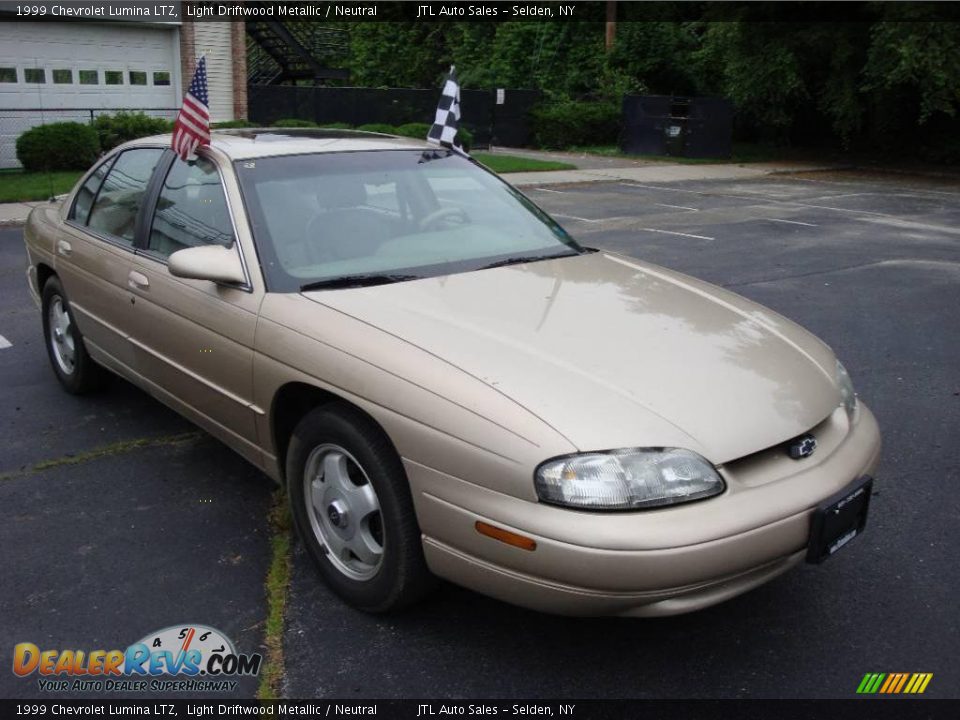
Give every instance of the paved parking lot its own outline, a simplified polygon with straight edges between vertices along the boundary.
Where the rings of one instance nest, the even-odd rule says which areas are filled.
[[[886,445],[866,534],[822,567],[804,566],[732,602],[693,615],[654,620],[558,618],[520,610],[447,585],[421,606],[396,617],[370,617],[344,607],[320,584],[305,554],[296,545],[286,622],[284,693],[292,697],[850,697],[865,672],[933,672],[927,697],[960,697],[960,615],[958,611],[960,520],[960,187],[938,182],[843,173],[809,173],[732,182],[610,183],[525,189],[585,244],[619,251],[718,283],[796,319],[832,345],[881,423]],[[58,390],[42,349],[39,318],[24,288],[21,232],[0,232],[0,332],[13,346],[0,350],[0,421],[5,436],[0,461],[0,542],[4,557],[0,599],[0,653],[23,639],[51,647],[120,647],[158,628],[190,620],[220,627],[246,652],[259,650],[266,611],[263,586],[269,560],[270,482],[229,451],[121,380],[98,398],[76,399]],[[0,696],[35,696],[34,686],[0,672]]]

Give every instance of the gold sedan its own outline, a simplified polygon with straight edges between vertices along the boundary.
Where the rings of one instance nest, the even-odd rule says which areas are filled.
[[[169,149],[169,137],[146,138],[117,148],[92,168],[63,202],[34,209],[26,228],[29,285],[38,304],[53,372],[68,392],[96,389],[109,371],[128,379],[211,433],[287,488],[298,532],[328,584],[349,603],[371,612],[393,609],[419,599],[438,576],[512,603],[557,613],[585,615],[666,615],[708,607],[767,581],[803,560],[820,563],[863,531],[881,442],[875,418],[857,398],[847,372],[824,343],[778,314],[715,286],[629,257],[583,247],[518,191],[460,154],[382,135],[339,131],[253,131],[218,132],[196,159],[183,163]]]

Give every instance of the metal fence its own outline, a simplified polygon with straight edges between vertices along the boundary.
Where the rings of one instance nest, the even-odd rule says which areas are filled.
[[[409,122],[433,122],[439,94],[436,89],[417,89],[295,86],[281,85],[250,85],[248,89],[249,116],[254,122],[269,125],[277,120],[293,118],[313,121],[322,124],[340,122],[356,125],[382,123],[396,126]],[[542,95],[538,90],[505,89],[501,90],[475,90],[463,89],[461,93],[462,124],[474,135],[474,144],[480,146],[492,144],[520,147],[530,144],[532,132],[529,120],[529,111]]]
[[[54,109],[38,108],[0,109],[0,168],[16,168],[21,166],[16,156],[16,140],[24,132],[35,126],[59,122],[89,122],[100,115],[122,112],[141,112],[150,116],[174,120],[178,110],[174,108],[58,108]]]

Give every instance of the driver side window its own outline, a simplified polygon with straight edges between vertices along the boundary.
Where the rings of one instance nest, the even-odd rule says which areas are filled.
[[[171,167],[163,184],[151,224],[147,248],[153,253],[165,258],[178,250],[206,245],[217,245],[231,247],[235,239],[229,211],[218,171],[211,161],[201,157],[188,163],[176,160]]]

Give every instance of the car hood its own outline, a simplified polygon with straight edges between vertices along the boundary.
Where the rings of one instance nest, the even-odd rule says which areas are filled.
[[[811,334],[777,314],[732,293],[675,272],[610,253],[598,252],[575,257],[529,263],[368,288],[309,292],[307,297],[402,339],[472,375],[536,414],[582,451],[638,446],[675,446],[691,448],[718,464],[779,444],[806,431],[825,418],[839,403],[832,352]]]

